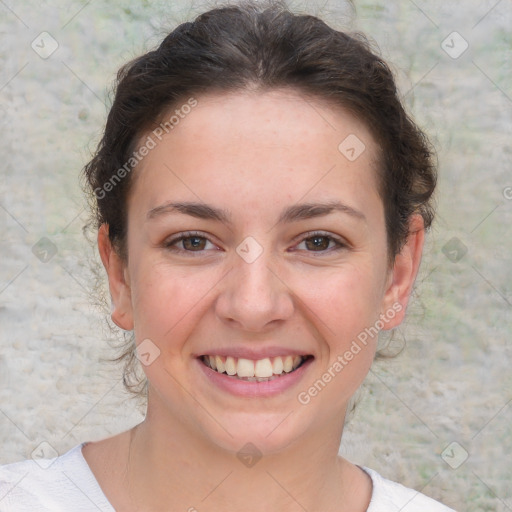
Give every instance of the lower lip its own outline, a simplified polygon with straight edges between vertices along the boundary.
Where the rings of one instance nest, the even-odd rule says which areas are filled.
[[[215,385],[223,390],[236,396],[249,397],[270,397],[282,393],[297,384],[302,378],[314,359],[311,357],[304,362],[299,368],[292,372],[283,374],[279,377],[272,380],[259,382],[255,381],[245,381],[213,370],[204,364],[200,359],[195,359],[204,375]]]

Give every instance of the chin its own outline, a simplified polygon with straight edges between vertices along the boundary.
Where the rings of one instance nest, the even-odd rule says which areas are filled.
[[[221,449],[230,452],[239,457],[246,451],[253,452],[258,456],[279,454],[288,449],[303,438],[308,429],[308,425],[297,423],[301,420],[299,411],[292,410],[288,412],[284,411],[280,413],[237,413],[219,418],[221,425],[227,426],[226,431],[216,423],[214,429],[209,428],[208,442]]]

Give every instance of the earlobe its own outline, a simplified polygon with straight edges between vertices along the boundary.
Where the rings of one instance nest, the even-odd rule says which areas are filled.
[[[383,303],[384,310],[383,313],[392,309],[399,312],[384,326],[385,331],[391,329],[399,325],[403,320],[407,306],[418,271],[421,260],[425,232],[423,219],[420,214],[416,214],[411,217],[409,225],[409,233],[408,238],[401,250],[399,254],[397,254],[387,283],[387,287]]]
[[[131,297],[131,291],[127,277],[127,273],[126,264],[116,251],[109,238],[108,224],[102,224],[98,232],[98,247],[101,259],[107,273],[111,298],[111,318],[117,326],[124,330],[133,330],[133,319]]]

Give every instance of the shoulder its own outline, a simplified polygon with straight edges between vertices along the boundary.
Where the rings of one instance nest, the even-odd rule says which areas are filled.
[[[61,456],[49,459],[26,460],[0,466],[0,512],[32,512],[36,510],[40,512],[67,512],[71,510],[83,512],[90,510],[92,504],[96,505],[95,509],[105,512],[114,512],[108,504],[81,453],[82,444],[79,444]]]
[[[367,512],[455,512],[454,510],[413,489],[408,488],[398,483],[385,479],[377,472],[366,467],[360,467],[372,478],[373,487],[372,498]]]

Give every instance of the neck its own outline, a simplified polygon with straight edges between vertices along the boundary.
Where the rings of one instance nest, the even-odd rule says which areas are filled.
[[[151,408],[149,403],[146,419],[131,431],[125,480],[136,509],[144,503],[144,510],[168,510],[171,503],[173,510],[197,511],[204,510],[214,511],[235,510],[256,512],[272,510],[291,511],[305,510],[342,511],[366,510],[366,506],[360,508],[355,504],[361,502],[361,480],[360,470],[338,456],[338,451],[343,425],[312,433],[291,443],[284,450],[262,455],[257,447],[247,446],[245,453],[230,451],[216,445],[200,432],[193,430],[176,418],[166,417],[164,422],[161,414],[151,414]]]

